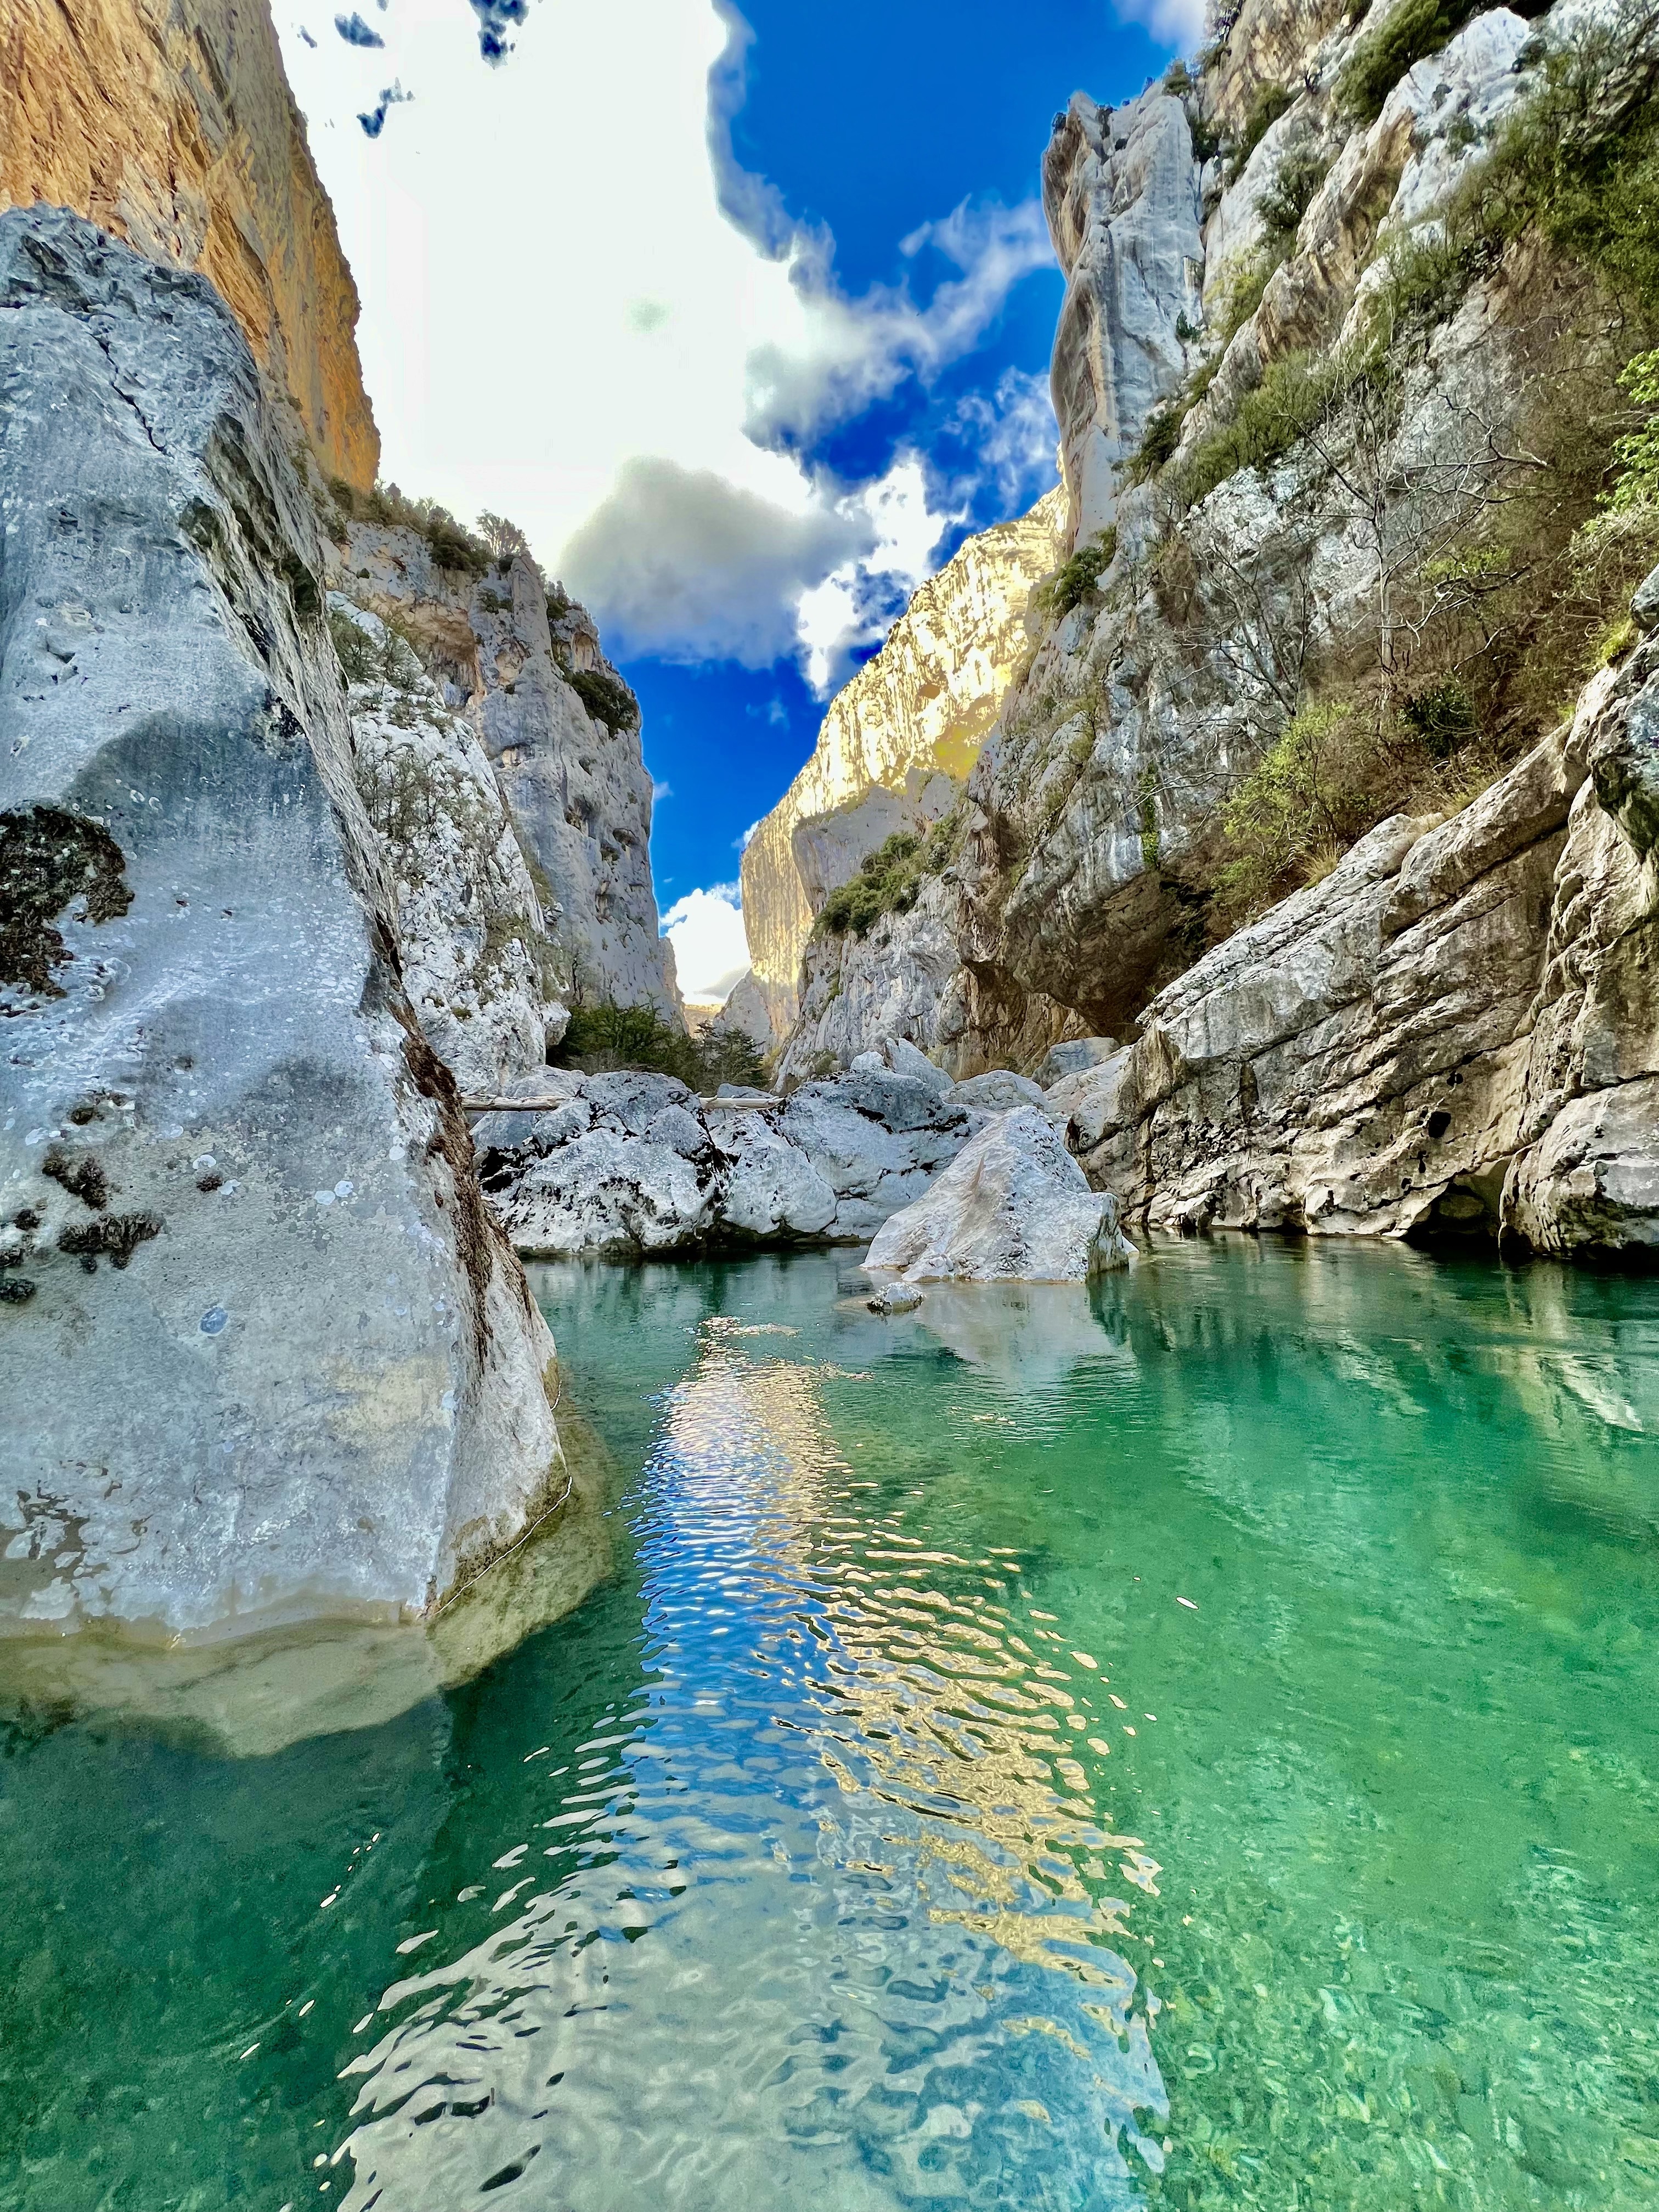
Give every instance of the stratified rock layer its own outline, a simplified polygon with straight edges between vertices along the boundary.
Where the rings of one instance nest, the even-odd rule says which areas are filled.
[[[415,1613],[457,1584],[562,1495],[563,1471],[544,1382],[553,1347],[516,1261],[483,1208],[454,1085],[422,1034],[400,983],[391,899],[352,771],[349,726],[325,622],[317,531],[245,339],[204,279],[145,259],[68,214],[0,216],[0,507],[5,526],[5,623],[0,650],[0,990],[7,1053],[0,1083],[1,1626],[68,1626],[101,1617],[167,1633],[225,1631],[322,1613]]]
[[[1048,1093],[1089,1174],[1155,1225],[1492,1237],[1553,1255],[1659,1256],[1659,911],[1649,794],[1659,786],[1659,644],[1646,645],[1590,684],[1571,726],[1544,743],[1465,809],[1439,825],[1395,817],[1360,841],[1323,882],[1296,895],[1209,954],[1152,1003],[1139,1043]]]
[[[358,298],[288,84],[265,0],[9,0],[0,60],[0,208],[43,203],[70,208],[150,258],[203,271],[233,310],[260,367],[292,400],[325,471],[362,489],[374,483],[380,445],[356,349]]]

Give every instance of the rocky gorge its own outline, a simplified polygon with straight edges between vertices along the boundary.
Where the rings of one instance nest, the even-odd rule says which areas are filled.
[[[949,814],[877,854],[849,852],[805,936],[793,1023],[775,1041],[785,1079],[825,1074],[887,1033],[905,1037],[954,1073],[1037,1066],[1057,1039],[1103,1037],[1096,1072],[1077,1079],[1073,1144],[1093,1179],[1148,1225],[1501,1237],[1509,1250],[1638,1256],[1656,1248],[1650,586],[1634,591],[1659,549],[1652,491],[1619,465],[1643,344],[1659,333],[1659,293],[1632,239],[1656,131],[1654,26],[1641,9],[1567,1],[1540,15],[1249,0],[1213,16],[1204,54],[1115,112],[1079,94],[1056,118],[1043,165],[1044,205],[1068,286],[1053,356],[1069,553],[1030,596],[1025,651]],[[815,827],[780,814],[797,850]]]
[[[497,517],[483,535],[375,480],[377,444],[351,338],[356,299],[263,14],[86,12],[71,52],[57,18],[26,13],[0,215],[0,1364],[9,1405],[0,1626],[53,1635],[100,1623],[158,1641],[261,1632],[320,1615],[427,1622],[534,1529],[568,1548],[568,1595],[594,1575],[592,1476],[560,1441],[556,1358],[520,1256],[650,1257],[871,1240],[877,1273],[1077,1280],[1131,1260],[1122,1229],[1387,1235],[1606,1261],[1659,1250],[1659,1002],[1654,995],[1659,780],[1659,494],[1643,489],[1642,344],[1659,336],[1659,280],[1635,243],[1658,138],[1653,27],[1623,4],[1429,17],[1416,1],[1251,0],[1215,19],[1204,55],[1115,112],[1079,93],[1054,119],[1042,185],[1067,287],[1053,357],[1063,483],[1031,512],[964,544],[830,708],[815,755],[744,855],[752,970],[722,1017],[769,1051],[769,1088],[572,1060],[572,1018],[610,1006],[684,1028],[653,889],[640,708],[588,617]],[[130,130],[111,128],[98,90],[125,41],[144,55]]]

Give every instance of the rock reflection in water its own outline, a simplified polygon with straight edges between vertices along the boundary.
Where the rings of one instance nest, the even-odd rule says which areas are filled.
[[[1066,1724],[1087,1725],[1067,1671],[1032,1652],[987,1583],[1003,1563],[919,1549],[896,1517],[873,1522],[847,1505],[853,1475],[823,1418],[825,1368],[774,1352],[761,1334],[711,1317],[691,1371],[670,1394],[639,1527],[647,1632],[638,1698],[583,1747],[537,1828],[493,1839],[501,1922],[489,1936],[392,1984],[379,2007],[393,2021],[349,2070],[361,2076],[349,2208],[447,2208],[530,2171],[580,2176],[583,2212],[639,2204],[880,2207],[947,2198],[1066,2211],[1139,2203],[1139,2176],[1161,2169],[1167,2103],[1133,1967],[1125,1889],[1149,1880],[1140,1844],[1102,1826]],[[563,2202],[551,2173],[536,2201]]]

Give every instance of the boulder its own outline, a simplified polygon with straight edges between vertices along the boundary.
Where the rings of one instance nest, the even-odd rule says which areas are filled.
[[[804,1151],[818,1173],[837,1194],[836,1212],[824,1234],[833,1241],[858,1241],[871,1236],[888,1217],[919,1196],[981,1125],[983,1118],[969,1108],[952,1105],[933,1086],[895,1074],[860,1073],[826,1082],[808,1084],[793,1091],[781,1117],[782,1134]]]
[[[1101,1065],[1113,1057],[1121,1049],[1116,1041],[1109,1036],[1091,1036],[1070,1040],[1053,1046],[1036,1071],[1036,1080],[1040,1089],[1048,1090],[1066,1079]]]
[[[544,1111],[506,1109],[483,1116],[477,1126],[483,1186],[498,1219],[520,1252],[537,1256],[582,1253],[632,1255],[732,1245],[864,1241],[894,1210],[917,1196],[983,1122],[983,1114],[945,1101],[933,1087],[892,1073],[882,1061],[874,1069],[798,1090],[788,1101],[727,1090],[714,1101],[700,1100],[672,1078],[633,1071],[582,1078],[565,1102]]]
[[[951,1077],[912,1043],[901,1036],[884,1037],[880,1048],[887,1065],[894,1073],[921,1083],[941,1095],[953,1087]]]
[[[656,1255],[696,1246],[703,1240],[714,1218],[714,1179],[672,1145],[635,1135],[608,1121],[564,1140],[508,1179],[497,1169],[485,1176],[485,1188],[496,1217],[520,1254],[542,1258],[578,1254],[626,1257]]]
[[[1042,1106],[1044,1094],[1036,1082],[1012,1072],[999,1068],[956,1084],[945,1095],[951,1103],[962,1104],[993,1114],[1012,1111],[1026,1105]]]
[[[817,1239],[828,1230],[836,1213],[838,1197],[805,1151],[781,1133],[775,1119],[754,1111],[716,1115],[712,1125],[714,1143],[726,1170],[719,1203],[721,1224],[728,1237],[765,1242]]]
[[[1109,1194],[1093,1192],[1051,1121],[1040,1110],[1028,1107],[997,1117],[966,1146],[925,1196],[890,1218],[873,1240],[866,1264],[871,1272],[890,1268],[908,1283],[937,1280],[1079,1281],[1132,1261],[1134,1250],[1118,1229],[1115,1202]]]

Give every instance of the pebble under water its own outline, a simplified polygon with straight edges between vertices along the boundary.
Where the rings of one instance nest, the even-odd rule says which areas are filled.
[[[878,1321],[837,1286],[847,1258],[817,1254],[714,1267],[532,1270],[578,1406],[614,1461],[615,1571],[575,1613],[398,1718],[239,1757],[201,1728],[121,1719],[0,1686],[0,2207],[9,2212],[520,2209],[520,2212],[871,2212],[915,2206],[1118,2212],[1118,2208],[1652,2208],[1659,2179],[1659,1282],[1443,1261],[1397,1249],[1238,1241],[1166,1245],[1094,1289],[933,1290],[918,1315]]]

